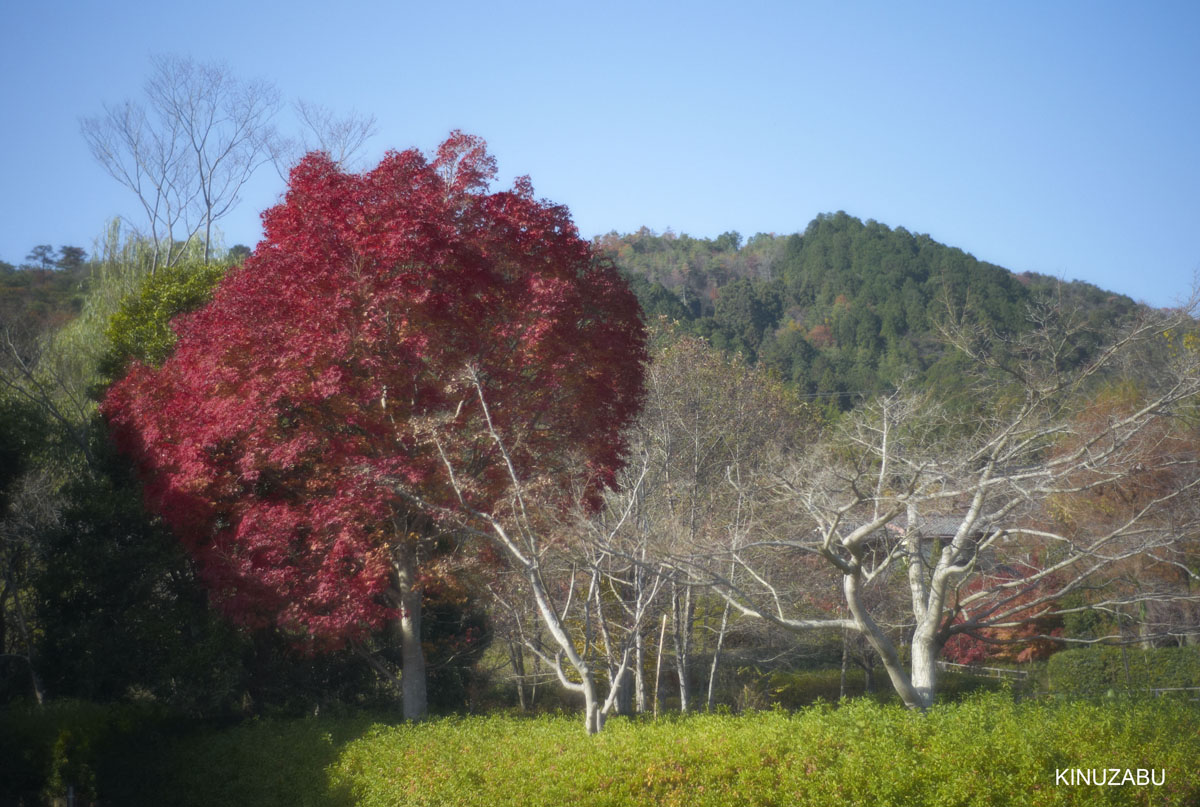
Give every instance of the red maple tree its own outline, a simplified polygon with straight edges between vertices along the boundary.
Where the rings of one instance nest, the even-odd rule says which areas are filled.
[[[284,202],[264,213],[264,238],[243,266],[230,272],[208,306],[176,321],[177,349],[161,367],[137,366],[110,390],[103,406],[115,440],[141,467],[148,501],[189,548],[222,610],[246,625],[278,624],[319,647],[342,646],[420,608],[420,581],[413,547],[436,528],[439,514],[465,505],[488,511],[507,495],[513,475],[550,499],[581,495],[593,503],[623,461],[623,432],[641,406],[645,338],[636,300],[611,265],[596,259],[562,207],[535,198],[527,177],[506,192],[487,191],[496,167],[482,140],[455,131],[429,159],[416,150],[389,153],[371,172],[350,175],[321,153],[310,154],[293,170]],[[483,389],[490,412],[473,405]],[[493,434],[502,434],[507,451],[498,453]],[[459,469],[453,485],[445,469]]]

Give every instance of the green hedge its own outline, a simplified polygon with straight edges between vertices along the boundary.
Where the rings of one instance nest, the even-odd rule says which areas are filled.
[[[1047,663],[1048,684],[1052,692],[1079,694],[1103,694],[1109,691],[1141,691],[1159,688],[1200,687],[1200,647],[1184,647],[1145,649],[1133,647],[1097,646],[1088,648],[1064,651],[1051,656]]]
[[[74,758],[91,766],[98,798],[105,804],[223,807],[325,807],[376,806],[437,807],[571,804],[586,807],[772,805],[839,807],[852,804],[993,806],[1140,805],[1166,807],[1200,804],[1200,708],[1171,699],[1015,702],[1009,695],[990,693],[935,707],[924,714],[859,698],[839,706],[821,704],[792,714],[781,710],[738,715],[677,716],[656,721],[614,718],[599,736],[584,735],[580,716],[446,718],[396,725],[349,718],[259,720],[224,729],[196,726],[185,732],[147,733],[146,722],[119,709],[75,706],[34,713],[3,717],[3,770],[32,761],[13,755],[23,737],[40,736],[37,776],[54,779],[54,750],[65,726],[91,738],[89,753]],[[1153,769],[1162,786],[1069,786],[1056,780],[1057,770]],[[52,794],[36,785],[43,800]],[[41,803],[23,794],[26,805]]]
[[[775,711],[743,715],[677,716],[657,722],[614,718],[599,736],[584,735],[580,716],[446,718],[415,725],[327,719],[252,722],[226,730],[200,732],[175,741],[143,771],[144,790],[135,798],[107,799],[122,805],[344,807],[351,805],[424,807],[570,805],[609,807],[641,805],[786,805],[840,807],[850,804],[995,806],[1028,805],[1192,805],[1200,803],[1200,710],[1175,701],[1015,702],[1006,694],[986,694],[921,713],[860,699],[838,707],[824,703],[795,713]],[[1165,770],[1166,785],[1154,787],[1072,787],[1056,782],[1057,769],[1104,768]]]

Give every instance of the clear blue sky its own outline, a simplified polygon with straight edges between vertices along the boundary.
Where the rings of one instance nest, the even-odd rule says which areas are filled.
[[[1010,269],[1087,280],[1160,306],[1187,294],[1200,263],[1200,3],[1011,2],[881,3],[567,3],[245,2],[178,3],[12,0],[3,14],[0,150],[0,259],[19,264],[35,244],[91,246],[107,219],[122,212],[137,221],[135,199],[94,163],[78,130],[79,117],[99,113],[102,105],[140,96],[152,53],[172,53],[225,62],[237,76],[272,79],[287,96],[377,115],[380,129],[370,148],[433,148],[454,127],[486,137],[505,179],[529,173],[539,194],[569,206],[584,236],[647,227],[711,237],[729,229],[785,233],[801,230],[818,213],[840,210],[923,233]],[[276,174],[264,169],[223,224],[226,244],[256,243],[259,215],[284,189]]]

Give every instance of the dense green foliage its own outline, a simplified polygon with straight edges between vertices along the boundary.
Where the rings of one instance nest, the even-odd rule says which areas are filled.
[[[169,348],[167,322],[172,315],[202,302],[202,293],[185,294],[200,281],[206,291],[224,268],[194,265],[169,273],[149,274],[137,239],[122,240],[114,227],[103,258],[86,266],[87,292],[75,318],[62,327],[26,337],[27,349],[38,360],[32,376],[8,375],[15,407],[5,408],[20,426],[0,449],[20,455],[8,468],[29,475],[19,495],[2,514],[7,592],[14,598],[4,604],[10,642],[26,638],[11,630],[14,615],[25,618],[33,638],[35,661],[43,685],[57,697],[81,697],[103,702],[131,698],[150,698],[190,714],[232,710],[255,689],[245,661],[253,656],[246,638],[237,636],[210,612],[202,587],[177,542],[142,508],[142,494],[127,461],[114,454],[90,397],[129,359],[144,360]],[[27,692],[27,670],[9,663],[6,689]],[[136,306],[155,295],[166,303]]]
[[[0,395],[0,514],[8,505],[8,497],[11,486],[27,468],[42,443],[41,426],[35,409],[26,401],[10,393]]]
[[[141,489],[126,461],[106,444],[97,447],[95,471],[68,482],[62,490],[59,517],[40,537],[32,584],[39,628],[38,659],[46,688],[53,696],[83,698],[96,702],[150,701],[191,717],[240,716],[253,713],[300,714],[334,701],[385,707],[391,696],[361,660],[349,651],[316,658],[297,651],[275,633],[236,630],[209,606],[207,593],[177,539],[141,506]]]
[[[236,701],[242,694],[236,674],[241,644],[208,610],[203,593],[176,541],[142,511],[139,489],[125,462],[101,445],[98,473],[82,476],[65,484],[59,520],[43,534],[39,548],[40,562],[34,585],[41,635],[38,649],[46,684],[51,692],[102,701],[117,700],[133,692],[193,712]]]
[[[150,274],[143,244],[112,229],[104,257],[86,266],[87,292],[75,318],[61,327],[27,334],[22,347],[38,360],[31,379],[5,364],[0,403],[0,654],[0,700],[32,696],[29,654],[46,693],[55,698],[84,698],[100,703],[149,700],[192,717],[255,713],[298,714],[332,702],[384,705],[393,697],[362,660],[350,650],[317,658],[298,652],[278,635],[235,630],[209,607],[208,595],[177,539],[143,508],[141,488],[128,461],[115,453],[91,399],[131,361],[160,362],[174,345],[170,319],[203,304],[226,267],[193,260]],[[448,660],[439,670],[447,701],[462,693],[473,656]],[[465,615],[462,609],[428,621],[428,637],[442,647]]]
[[[91,771],[99,795],[116,803],[255,807],[259,805],[630,805],[653,804],[704,805],[1189,805],[1200,796],[1200,710],[1172,701],[1017,703],[1003,693],[936,707],[926,714],[860,700],[835,708],[820,705],[794,714],[773,712],[641,722],[615,718],[603,735],[582,735],[574,717],[441,719],[421,724],[386,725],[359,718],[254,722],[227,729],[178,734],[160,721],[118,710],[90,717],[68,746],[53,750],[63,731],[57,718],[31,722],[27,710],[9,709],[0,731],[45,778],[58,771]],[[1055,783],[1056,769],[1152,768],[1167,780],[1162,786],[1074,787]],[[121,783],[113,773],[136,758],[141,775]],[[42,787],[26,776],[24,788]]]
[[[1075,309],[1094,334],[1077,357],[1079,361],[1137,307],[1133,301],[1080,282],[1063,283],[1035,274],[1016,275],[929,237],[840,213],[818,216],[801,235],[779,236],[758,234],[741,247],[741,237],[731,232],[712,240],[644,230],[623,237],[613,233],[597,239],[597,244],[630,278],[647,315],[672,318],[724,349],[741,352],[805,393],[846,409],[910,376],[938,389],[951,390],[961,387],[961,361],[947,350],[938,328],[949,317],[966,317],[974,324],[1007,338],[1028,328],[1028,308],[1039,302],[1054,302]]]
[[[124,299],[109,321],[105,333],[109,343],[109,351],[103,362],[104,369],[113,378],[118,378],[130,361],[138,361],[150,364],[161,364],[173,349],[176,337],[170,325],[171,319],[179,314],[195,310],[209,301],[216,285],[224,275],[226,267],[220,264],[206,264],[195,261],[185,261],[168,267],[164,267],[146,278],[137,291]]]
[[[1200,646],[1143,649],[1139,647],[1096,646],[1059,652],[1049,658],[1047,665],[1048,680],[1051,691],[1086,694],[1102,694],[1108,691],[1140,690],[1170,688],[1200,687]]]

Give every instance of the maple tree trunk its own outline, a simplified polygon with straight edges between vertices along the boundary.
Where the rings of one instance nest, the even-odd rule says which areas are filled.
[[[400,602],[400,617],[397,625],[401,646],[402,668],[401,686],[404,718],[408,720],[421,720],[428,712],[426,681],[426,666],[421,641],[421,624],[422,592],[418,583],[415,548],[408,540],[401,540],[393,553],[393,559]]]

